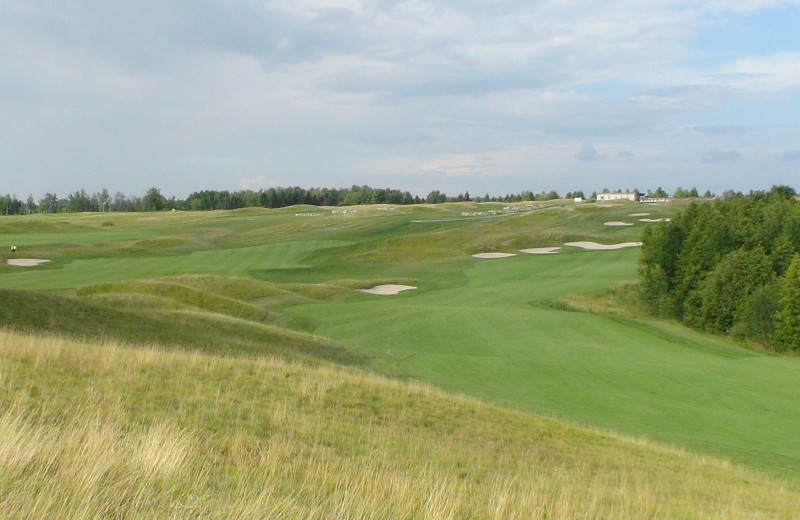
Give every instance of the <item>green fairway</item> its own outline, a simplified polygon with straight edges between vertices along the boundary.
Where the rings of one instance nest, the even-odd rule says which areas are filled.
[[[366,296],[356,301],[295,306],[289,313],[317,324],[314,332],[344,344],[380,352],[395,362],[391,368],[395,373],[425,379],[442,387],[514,406],[683,446],[791,476],[800,470],[800,438],[796,434],[800,418],[800,359],[774,357],[745,350],[677,326],[552,309],[547,302],[570,292],[600,292],[633,275],[636,251],[629,251],[577,252],[558,255],[476,261],[453,266],[464,268],[467,284],[459,287],[390,297]]]
[[[520,408],[720,456],[790,478],[800,476],[800,358],[765,355],[665,322],[577,311],[565,303],[567,296],[603,295],[636,276],[637,248],[589,252],[563,243],[588,240],[606,244],[639,240],[644,225],[631,215],[643,210],[635,204],[522,206],[484,205],[472,203],[383,210],[368,207],[348,214],[322,208],[174,214],[95,216],[17,219],[6,222],[0,245],[15,240],[53,265],[33,268],[0,267],[0,288],[62,292],[77,303],[66,318],[53,311],[45,321],[35,318],[42,302],[13,291],[15,316],[28,328],[124,339],[136,331],[136,340],[178,344],[220,352],[227,343],[231,354],[280,353],[296,348],[299,353],[361,365],[392,376],[417,378],[449,390]],[[383,283],[401,283],[418,287],[394,296],[367,295],[353,290]],[[521,248],[561,246],[557,255],[519,254]],[[481,260],[470,256],[482,252],[516,253],[515,257]],[[644,208],[653,218],[669,216],[674,209],[664,206]],[[490,218],[470,216],[488,208],[501,213]],[[626,221],[636,225],[621,227],[604,226],[608,221]],[[259,341],[266,345],[284,342],[287,348],[259,348]]]
[[[285,242],[278,244],[219,250],[200,251],[178,256],[160,256],[148,258],[120,258],[76,260],[60,269],[28,270],[24,272],[5,274],[2,282],[4,287],[22,289],[67,289],[91,284],[189,274],[223,274],[233,276],[246,276],[254,271],[268,269],[293,269],[307,267],[301,260],[318,249],[342,247],[351,244],[344,241],[307,241],[303,242]]]

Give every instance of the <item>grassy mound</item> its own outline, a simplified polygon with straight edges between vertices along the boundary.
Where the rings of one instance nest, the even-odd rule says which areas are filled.
[[[712,460],[450,395],[425,386],[390,381],[338,368],[294,364],[272,359],[251,360],[72,341],[0,332],[0,501],[0,516],[11,518],[317,518],[406,519],[503,518],[791,518],[800,508],[800,491],[761,474]]]
[[[346,364],[363,364],[368,359],[366,355],[334,344],[320,337],[284,327],[289,323],[297,325],[297,321],[277,315],[252,304],[168,281],[142,282],[99,286],[86,289],[83,297],[72,297],[64,295],[0,289],[0,325],[22,331],[34,331],[102,341],[111,340],[134,345],[156,344],[229,356],[281,355],[289,359],[324,359]],[[270,293],[268,288],[258,294]]]

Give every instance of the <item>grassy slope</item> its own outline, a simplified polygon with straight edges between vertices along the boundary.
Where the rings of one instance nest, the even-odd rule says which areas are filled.
[[[628,214],[641,209],[640,205],[557,207],[497,218],[461,220],[461,212],[503,207],[468,204],[397,209],[387,213],[365,207],[345,216],[318,209],[129,215],[42,216],[0,220],[13,235],[0,235],[0,242],[16,240],[26,257],[30,251],[54,260],[54,267],[19,270],[0,266],[0,287],[73,290],[80,285],[191,272],[236,274],[270,281],[216,286],[221,278],[176,279],[85,287],[79,290],[81,316],[64,315],[54,305],[49,326],[33,324],[32,329],[61,330],[80,323],[79,329],[91,337],[139,338],[139,342],[177,343],[207,351],[251,354],[261,352],[320,357],[369,366],[393,375],[411,375],[456,391],[585,423],[650,437],[750,464],[784,476],[796,476],[800,465],[800,444],[794,433],[799,412],[797,359],[763,356],[669,325],[566,311],[554,301],[568,294],[599,294],[634,276],[636,251],[588,252],[569,250],[554,256],[527,256],[495,261],[472,260],[469,253],[557,245],[567,240],[636,241],[643,225],[613,229],[602,225],[609,220],[637,221]],[[415,292],[382,299],[341,289],[384,281],[401,281],[421,287]],[[17,312],[40,312],[17,293]],[[646,208],[655,217],[668,215],[671,208]],[[319,336],[328,337],[346,349],[325,343],[320,350]],[[320,217],[295,217],[296,212],[326,213]],[[1,307],[8,298],[0,299],[0,317],[13,315]],[[286,330],[286,326],[314,333],[302,335]],[[115,226],[101,225],[112,218]]]
[[[292,364],[272,359],[248,360],[102,344],[89,344],[0,332],[0,516],[7,518],[308,518],[412,519],[617,518],[791,518],[800,508],[800,490],[764,475],[675,450],[621,438],[439,392],[429,387],[391,381],[337,368]]]
[[[113,339],[133,345],[156,344],[229,356],[280,355],[289,359],[323,359],[349,365],[364,364],[368,360],[364,353],[341,347],[317,336],[293,329],[303,324],[299,321],[270,311],[260,305],[251,302],[267,298],[277,302],[311,300],[304,295],[263,282],[225,277],[184,276],[147,281],[95,285],[80,290],[80,299],[56,294],[0,289],[0,324],[22,331],[37,331],[103,341]],[[238,294],[237,299],[228,294]]]

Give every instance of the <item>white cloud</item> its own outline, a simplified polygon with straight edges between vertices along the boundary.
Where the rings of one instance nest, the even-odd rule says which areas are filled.
[[[793,88],[800,85],[800,52],[783,52],[767,56],[751,57],[737,60],[724,68],[721,75],[716,76],[722,81],[737,87],[756,90],[767,90]]]
[[[713,148],[702,155],[702,163],[714,163],[727,162],[737,160],[741,157],[741,153],[739,151],[731,149],[727,150],[721,150],[717,148]]]
[[[754,130],[751,128],[733,125],[694,125],[685,128],[687,131],[703,135],[716,136],[739,136]]]
[[[264,176],[263,175],[259,175],[251,178],[245,178],[241,180],[239,185],[240,189],[244,190],[248,190],[257,191],[261,189],[266,188],[268,185]]]
[[[800,149],[794,149],[792,150],[788,150],[784,152],[784,153],[780,155],[780,159],[784,161],[800,161]]]
[[[575,155],[575,159],[576,158],[583,161],[600,161],[605,160],[609,157],[607,155],[599,153],[594,146],[586,142]]]

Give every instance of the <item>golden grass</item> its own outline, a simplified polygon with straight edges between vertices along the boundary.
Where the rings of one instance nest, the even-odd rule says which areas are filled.
[[[560,297],[556,303],[570,310],[600,314],[614,315],[626,318],[642,318],[650,316],[642,308],[637,285],[630,282],[626,282],[617,286],[614,290],[601,294],[570,294]]]
[[[631,440],[442,393],[430,387],[382,379],[346,369],[292,364],[273,359],[245,360],[178,352],[84,343],[0,331],[0,518],[320,518],[364,519],[667,518],[791,518],[800,508],[800,491],[764,475],[641,440]]]

